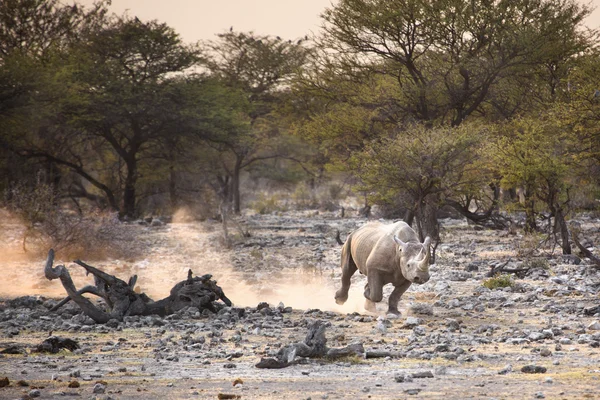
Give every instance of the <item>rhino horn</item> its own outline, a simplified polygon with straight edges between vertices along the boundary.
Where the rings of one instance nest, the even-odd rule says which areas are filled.
[[[407,244],[401,240],[395,235],[394,236],[394,240],[400,247],[401,245],[402,250],[404,250],[406,248]]]
[[[423,243],[423,246],[420,251],[416,258],[422,261],[426,259],[429,252],[429,246],[431,242],[431,240],[429,236],[428,236]],[[421,256],[425,251],[425,253],[421,258]]]
[[[423,243],[423,247],[427,249],[429,248],[431,242],[431,238],[428,236],[427,236],[424,241]]]

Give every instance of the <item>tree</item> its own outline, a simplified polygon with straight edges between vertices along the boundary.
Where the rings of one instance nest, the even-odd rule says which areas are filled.
[[[477,126],[465,125],[457,128],[447,127],[439,127],[428,128],[420,123],[397,130],[390,138],[373,141],[364,152],[358,153],[353,157],[352,163],[356,172],[362,181],[361,190],[367,190],[374,202],[379,204],[398,203],[398,198],[407,209],[415,211],[417,230],[422,241],[429,235],[433,242],[433,257],[440,239],[436,211],[444,202],[446,197],[452,198],[470,190],[470,186],[480,186],[490,180],[486,170],[478,161],[479,154],[485,135],[485,130]],[[411,218],[407,218],[411,224]]]
[[[236,128],[206,134],[202,137],[218,152],[219,163],[222,167],[219,177],[221,196],[233,205],[234,212],[240,213],[240,177],[241,171],[260,161],[285,156],[288,148],[285,132],[281,131],[276,110],[281,101],[281,97],[288,88],[290,80],[305,63],[310,50],[303,45],[303,39],[294,42],[277,37],[256,35],[252,33],[230,31],[217,35],[218,40],[204,42],[204,64],[213,76],[235,92],[243,94],[249,101],[245,117],[248,125],[240,125]],[[238,113],[237,118],[243,117]]]
[[[7,182],[2,182],[7,186],[11,185],[8,177],[12,176],[16,180],[26,178],[23,171],[28,171],[30,184],[34,185],[38,175],[37,169],[51,169],[49,163],[35,164],[15,155],[20,140],[38,119],[41,105],[54,101],[55,97],[50,95],[51,91],[45,90],[55,60],[65,54],[70,46],[77,41],[83,33],[103,23],[107,10],[108,1],[98,1],[89,9],[79,6],[64,5],[57,0],[8,0],[0,3],[0,122],[3,128],[0,132],[0,157],[4,160],[2,168],[6,173]],[[55,175],[49,172],[48,177]]]
[[[571,0],[550,1],[546,0],[497,0],[437,0],[433,1],[415,0],[342,0],[323,14],[324,30],[320,43],[329,53],[335,52],[348,69],[367,69],[373,73],[393,76],[403,96],[395,101],[396,113],[421,121],[441,121],[456,126],[475,113],[480,111],[500,83],[539,67],[557,63],[579,53],[589,45],[589,36],[580,29],[584,18],[590,13],[590,9]]]
[[[501,175],[503,185],[511,187],[522,187],[524,191],[524,204],[526,216],[525,230],[530,233],[537,230],[536,217],[536,199],[546,204],[555,222],[553,232],[560,232],[561,236],[563,254],[571,254],[569,234],[565,219],[570,207],[570,192],[572,184],[571,180],[577,167],[575,160],[577,145],[573,142],[575,138],[557,122],[551,113],[539,118],[525,118],[517,119],[501,127],[497,138],[494,142],[493,160]]]
[[[328,140],[328,149],[338,152],[338,160],[358,174],[371,189],[385,198],[385,188],[364,180],[376,178],[375,182],[393,184],[395,177],[409,187],[410,183],[393,161],[387,164],[389,168],[379,168],[379,174],[388,174],[390,178],[366,175],[345,160],[354,153],[365,152],[370,141],[396,137],[398,131],[412,132],[411,125],[416,121],[423,124],[420,129],[430,130],[431,140],[439,136],[439,130],[446,126],[459,127],[467,122],[494,123],[545,108],[558,97],[561,79],[566,77],[576,57],[593,44],[593,33],[582,29],[583,20],[591,10],[571,0],[550,1],[546,0],[468,0],[342,0],[323,12],[323,33],[316,43],[322,52],[295,87],[306,97],[324,99],[307,124],[306,136]],[[448,204],[479,222],[493,214],[498,205],[499,188],[497,184],[499,176],[490,172],[482,175],[487,181],[476,179],[460,191],[442,190],[444,200],[435,199],[432,193],[425,204],[432,209],[427,212],[435,217],[438,205]],[[474,214],[469,207],[472,200],[485,197],[491,188],[493,193],[487,212]],[[395,195],[410,199],[421,198],[399,186]],[[435,224],[423,224],[431,237],[436,236]],[[366,159],[378,157],[370,151],[361,156]],[[409,176],[417,184],[421,176]],[[354,115],[357,119],[346,119],[343,115]],[[429,151],[423,142],[423,155]]]
[[[21,153],[27,156],[42,158],[72,170],[104,193],[110,205],[120,210],[121,216],[136,217],[136,187],[139,177],[139,164],[154,146],[158,146],[165,137],[174,133],[171,126],[182,112],[173,75],[184,71],[195,64],[199,58],[197,49],[182,44],[177,34],[167,25],[153,21],[144,23],[136,19],[114,17],[104,25],[87,33],[85,37],[70,49],[69,58],[58,63],[46,92],[53,91],[60,93],[60,99],[52,104],[46,112],[47,117],[40,125],[42,129]]]

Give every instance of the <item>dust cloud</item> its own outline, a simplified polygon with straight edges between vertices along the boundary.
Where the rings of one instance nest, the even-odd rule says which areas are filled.
[[[144,258],[136,260],[108,260],[94,261],[92,265],[125,281],[134,274],[138,275],[137,288],[156,300],[167,297],[175,284],[185,279],[190,268],[196,276],[210,273],[234,304],[240,307],[254,307],[261,302],[266,302],[275,307],[282,303],[295,309],[317,309],[341,312],[364,312],[363,305],[362,285],[356,283],[352,286],[348,302],[342,306],[335,304],[334,295],[340,280],[331,277],[331,269],[323,271],[303,269],[300,263],[275,270],[246,270],[242,267],[234,268],[232,260],[234,253],[218,244],[221,236],[220,226],[216,223],[192,222],[188,211],[182,210],[175,214],[174,222],[158,229],[139,226],[139,246],[143,247]],[[7,228],[6,221],[0,228],[8,233],[0,244],[0,264],[4,277],[0,282],[0,296],[9,298],[27,295],[39,295],[56,298],[65,297],[66,293],[59,280],[48,281],[42,274],[46,259],[40,256],[32,259],[19,248],[19,239],[22,229],[15,220],[11,219],[12,225]],[[85,275],[85,269],[62,258],[58,252],[55,264],[66,264],[77,289],[93,283],[93,277]]]

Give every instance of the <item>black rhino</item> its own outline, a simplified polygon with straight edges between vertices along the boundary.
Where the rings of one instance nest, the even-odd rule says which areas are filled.
[[[429,252],[430,238],[428,237],[421,243],[415,231],[405,222],[400,221],[392,224],[385,224],[378,222],[370,222],[351,233],[344,244],[341,257],[342,279],[342,285],[335,295],[335,299],[338,304],[344,304],[348,298],[348,292],[351,282],[352,275],[358,270],[368,278],[364,293],[366,299],[365,309],[372,312],[376,310],[375,303],[380,302],[383,296],[383,286],[391,282],[395,287],[389,298],[388,305],[388,313],[396,316],[401,315],[397,307],[402,294],[409,288],[412,283],[423,284],[429,280]]]

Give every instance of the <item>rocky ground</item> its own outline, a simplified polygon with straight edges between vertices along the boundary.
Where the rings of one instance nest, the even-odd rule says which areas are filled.
[[[48,311],[65,292],[58,281],[46,282],[43,277],[43,259],[6,258],[0,264],[3,274],[0,295],[0,398],[141,398],[342,399],[438,398],[453,399],[600,398],[600,271],[578,256],[561,256],[548,245],[531,254],[539,240],[470,226],[463,220],[443,220],[443,241],[428,284],[411,287],[401,301],[402,318],[394,320],[366,313],[361,306],[364,277],[356,275],[348,304],[339,308],[332,298],[339,281],[338,262],[341,248],[334,239],[338,229],[342,237],[366,221],[355,218],[341,219],[332,213],[293,212],[276,215],[247,215],[243,224],[250,229],[251,238],[235,238],[231,250],[220,246],[221,227],[217,222],[132,225],[145,257],[133,260],[97,260],[90,263],[124,279],[137,272],[141,289],[156,299],[166,296],[174,283],[184,279],[188,267],[197,275],[211,273],[234,304],[215,314],[190,308],[169,317],[127,317],[124,322],[97,325],[70,303],[56,312]],[[328,323],[326,334],[330,348],[362,343],[368,357],[354,356],[337,359],[301,359],[284,369],[262,369],[255,366],[263,357],[273,356],[284,346],[304,340],[308,325],[317,319]],[[492,267],[506,264],[506,268],[525,269],[511,287],[489,290],[481,284]],[[75,340],[80,348],[53,353],[37,352],[37,346],[50,336]],[[600,220],[581,217],[583,232],[592,246],[600,235]],[[3,247],[13,254],[18,228],[6,225]],[[68,264],[78,288],[87,281],[80,267]]]

